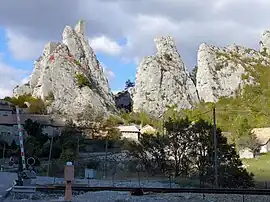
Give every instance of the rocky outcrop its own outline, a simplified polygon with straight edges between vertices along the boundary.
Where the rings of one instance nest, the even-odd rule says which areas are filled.
[[[144,111],[154,116],[161,116],[166,109],[166,106],[175,105],[180,109],[185,108],[190,108],[198,102],[198,97],[195,86],[189,75],[189,74],[177,50],[175,43],[171,37],[161,37],[155,39],[157,50],[156,56],[145,57],[140,64],[137,71],[133,99],[133,111]]]
[[[270,54],[270,31],[267,30],[263,32],[260,43],[260,52],[261,52],[265,53]]]
[[[263,44],[260,52],[252,49],[246,48],[233,44],[225,48],[219,48],[214,46],[208,45],[204,43],[200,45],[198,52],[198,68],[196,78],[196,86],[198,93],[200,99],[206,102],[216,102],[221,97],[227,97],[234,96],[238,89],[240,89],[246,84],[251,84],[255,82],[252,76],[251,72],[255,70],[256,72],[256,67],[261,66],[268,66],[270,63],[270,58],[266,51],[267,43],[266,37],[264,37],[264,44]]]
[[[88,42],[84,36],[84,22],[80,21],[75,27],[75,29],[69,26],[65,26],[62,37],[62,43],[50,42],[46,44],[42,55],[34,64],[34,70],[31,76],[28,84],[14,89],[14,95],[17,96],[26,92],[30,92],[35,97],[39,97],[46,101],[49,97],[52,102],[49,108],[48,107],[49,112],[63,114],[71,116],[75,116],[84,111],[85,107],[90,106],[97,108],[105,112],[111,111],[115,109],[114,102],[108,83],[108,81],[101,66]]]
[[[13,96],[18,97],[19,95],[23,95],[32,94],[32,89],[31,91],[30,85],[31,84],[27,83],[25,84],[24,84],[20,86],[19,85],[14,88],[13,91]]]

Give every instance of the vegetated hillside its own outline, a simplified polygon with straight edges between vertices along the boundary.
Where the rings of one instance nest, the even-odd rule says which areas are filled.
[[[183,110],[183,115],[188,115],[190,118],[195,119],[201,117],[210,120],[212,119],[212,114],[211,110],[214,104],[216,106],[217,126],[221,128],[225,132],[229,132],[232,134],[228,136],[229,140],[237,144],[237,142],[241,136],[245,135],[246,128],[265,127],[270,125],[270,121],[269,117],[270,113],[270,66],[264,64],[259,61],[252,60],[252,58],[249,58],[250,62],[246,61],[240,60],[238,55],[224,55],[225,58],[226,56],[228,60],[233,60],[237,63],[240,62],[245,69],[245,74],[241,75],[243,80],[252,80],[252,84],[247,84],[241,89],[239,88],[236,92],[236,97],[222,97],[215,104],[202,102],[197,105],[195,109],[191,110]]]

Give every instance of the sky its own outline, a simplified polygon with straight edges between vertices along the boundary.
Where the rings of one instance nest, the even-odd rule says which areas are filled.
[[[30,0],[0,0],[0,98],[12,95],[12,90],[15,86],[26,82],[33,69],[34,61],[41,55],[44,45],[50,41],[61,41],[62,31],[66,25],[74,26],[78,20],[86,20],[86,35],[99,60],[106,70],[110,86],[113,92],[123,89],[127,79],[135,80],[136,69],[143,57],[155,54],[155,45],[153,39],[160,36],[173,36],[180,54],[188,70],[192,69],[196,64],[198,47],[202,43],[224,46],[234,43],[252,48],[258,49],[261,35],[264,30],[270,29],[270,0],[264,0],[75,0],[48,0],[44,1]]]

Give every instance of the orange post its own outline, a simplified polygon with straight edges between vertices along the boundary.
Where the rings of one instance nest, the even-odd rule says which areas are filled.
[[[65,185],[65,193],[64,200],[67,201],[71,201],[72,199],[72,183],[74,180],[74,167],[71,162],[67,162],[66,166],[65,167],[64,175]]]

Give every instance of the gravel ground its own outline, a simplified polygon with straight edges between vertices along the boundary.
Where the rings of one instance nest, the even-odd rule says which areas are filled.
[[[166,201],[173,202],[270,202],[270,197],[264,196],[246,196],[236,195],[207,195],[203,198],[203,194],[152,194],[141,196],[132,196],[127,192],[121,192],[104,191],[100,192],[90,192],[83,195],[74,196],[72,202],[153,202],[151,201],[160,202],[168,202]],[[43,197],[43,200],[33,200],[32,201],[39,202],[52,201],[50,202],[57,201],[64,201],[63,197],[56,197],[55,199],[51,199]],[[16,202],[27,201],[31,201],[31,200],[12,200],[8,199],[10,200],[5,200],[5,202],[18,201]]]
[[[158,202],[167,202],[165,201],[174,202],[226,202],[270,202],[270,196],[253,196],[231,195],[222,195],[206,194],[203,199],[203,194],[149,194],[142,196],[132,196],[127,192],[123,192],[103,191],[101,192],[89,192],[82,195],[78,195],[73,197],[73,202],[138,202],[149,202],[153,201]],[[140,180],[140,184],[138,180],[120,180],[112,182],[112,180],[89,180],[89,186],[121,186],[138,187],[139,185],[142,187],[170,187],[170,184],[167,182],[163,182],[156,180]],[[11,198],[6,199],[5,202],[18,201],[18,202],[27,201],[43,202],[56,201],[64,201],[62,196],[60,195],[53,197],[49,197],[46,195],[37,193],[36,195],[39,195],[38,200],[31,200],[27,199],[21,200],[11,200]],[[57,183],[61,184],[63,182],[63,178],[37,177],[37,184],[41,185]],[[81,179],[77,179],[76,182],[78,184],[88,184],[88,180]],[[171,187],[178,187],[178,185],[171,183]],[[6,185],[10,183],[11,179],[7,183]]]

